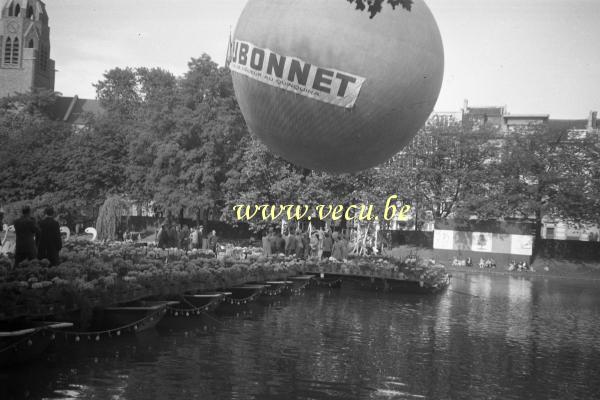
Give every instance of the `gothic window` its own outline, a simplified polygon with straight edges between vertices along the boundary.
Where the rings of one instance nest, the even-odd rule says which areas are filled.
[[[4,51],[4,63],[6,64],[10,64],[10,62],[12,51],[12,41],[10,37],[6,39]]]
[[[14,7],[14,3],[13,5],[12,1],[8,9],[8,16],[11,17],[13,16]]]
[[[34,40],[32,39],[30,39],[28,44],[28,48],[34,48]]]
[[[34,10],[32,6],[31,5],[27,7],[26,19],[27,18],[33,20],[34,18]]]
[[[15,12],[14,14],[15,18],[17,16],[19,16],[21,8],[19,4],[17,4],[15,8]]]
[[[10,37],[8,38],[6,38],[4,49],[4,53],[3,62],[6,63],[4,64],[9,63],[11,54],[12,52],[12,41]]]
[[[19,60],[19,42],[18,38],[15,38],[13,42],[12,53],[12,63],[13,65],[17,65]]]

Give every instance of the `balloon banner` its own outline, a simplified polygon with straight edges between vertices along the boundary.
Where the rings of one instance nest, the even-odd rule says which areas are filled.
[[[356,102],[365,78],[347,72],[343,72],[335,69],[316,66],[297,58],[285,55],[280,55],[268,49],[264,49],[245,41],[236,40],[233,44],[233,57],[229,66],[231,70],[259,81],[266,84],[327,103],[346,108],[352,108]]]

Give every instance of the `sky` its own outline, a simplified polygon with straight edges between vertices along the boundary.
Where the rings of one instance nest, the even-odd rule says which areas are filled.
[[[511,114],[550,114],[551,118],[586,118],[590,110],[600,110],[600,0],[426,0],[441,30],[445,54],[444,80],[435,111],[460,111],[466,98],[471,106],[504,105]],[[206,53],[223,66],[230,31],[235,25],[247,0],[45,0],[51,28],[51,56],[56,62],[57,75],[55,89],[66,96],[95,97],[94,83],[101,79],[104,72],[115,67],[160,67],[179,75],[186,72],[189,59]]]

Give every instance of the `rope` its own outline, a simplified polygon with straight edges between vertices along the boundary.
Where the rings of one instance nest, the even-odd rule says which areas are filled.
[[[202,313],[207,311],[211,305],[218,301],[219,302],[224,301],[220,298],[214,299],[210,301],[210,302],[203,306],[198,307],[194,305],[190,302],[187,299],[183,298],[183,302],[187,303],[191,308],[177,308],[173,306],[167,306],[167,308],[171,313],[171,315],[175,316],[179,316],[179,312],[183,317],[184,313],[187,318],[190,314],[190,313],[198,315]]]
[[[92,336],[96,336],[94,340],[99,341],[100,335],[104,335],[108,334],[109,338],[114,333],[120,337],[121,331],[128,330],[132,328],[135,332],[140,324],[149,320],[155,320],[153,319],[161,314],[166,313],[166,308],[162,308],[146,316],[141,319],[131,323],[120,327],[107,330],[97,331],[68,331],[49,329],[54,332],[59,332],[65,335],[65,339],[69,336],[76,336],[76,341],[80,341],[79,336],[88,336],[88,340]]]
[[[251,295],[245,298],[237,299],[230,298],[229,300],[225,300],[227,301],[231,304],[239,305],[243,303],[244,304],[253,300],[257,297],[260,296],[261,292],[259,290]]]
[[[291,289],[292,294],[300,294],[311,282],[311,280],[307,280],[302,286],[297,288],[298,289]]]
[[[326,283],[322,281],[318,280],[315,280],[316,284],[316,286],[321,287],[327,287],[331,288],[338,285],[342,283],[342,279],[340,278],[339,278],[332,281],[330,281]]]
[[[32,346],[31,338],[39,333],[43,332],[44,331],[49,329],[47,328],[41,328],[31,333],[19,340],[13,343],[12,343],[4,348],[0,349],[0,353],[3,353],[12,349],[15,349],[20,345],[26,341],[27,341],[28,346]],[[53,334],[52,339],[55,338]]]

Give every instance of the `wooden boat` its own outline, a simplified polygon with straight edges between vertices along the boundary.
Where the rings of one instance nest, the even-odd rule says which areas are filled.
[[[101,329],[107,331],[127,331],[140,332],[155,327],[158,322],[164,317],[167,311],[167,307],[172,306],[179,303],[174,301],[148,301],[141,300],[133,302],[127,303],[116,306],[108,307],[103,309],[96,318],[96,322]]]
[[[18,322],[12,321],[3,321],[0,325],[0,368],[25,363],[38,358],[43,354],[55,338],[55,331],[72,327],[74,325],[68,322],[22,321]]]
[[[173,304],[167,306],[168,316],[181,317],[188,317],[194,315],[200,315],[204,313],[213,311],[224,301],[231,295],[231,292],[214,292],[210,293],[190,294],[183,295],[181,300]]]
[[[314,282],[314,286],[323,288],[327,288],[331,289],[336,288],[341,288],[342,284],[342,278],[340,277],[325,276],[321,277],[315,277]]]
[[[294,282],[289,280],[285,280],[281,281],[268,281],[264,283],[270,287],[263,292],[263,296],[276,296],[290,293],[293,286]]]
[[[287,278],[294,283],[291,289],[292,294],[300,294],[305,288],[309,286],[314,279],[316,277],[313,275],[302,275],[298,276],[292,277]]]
[[[264,292],[270,288],[270,285],[260,284],[247,284],[238,286],[227,289],[232,294],[226,299],[225,304],[238,305],[242,305],[254,302]]]

